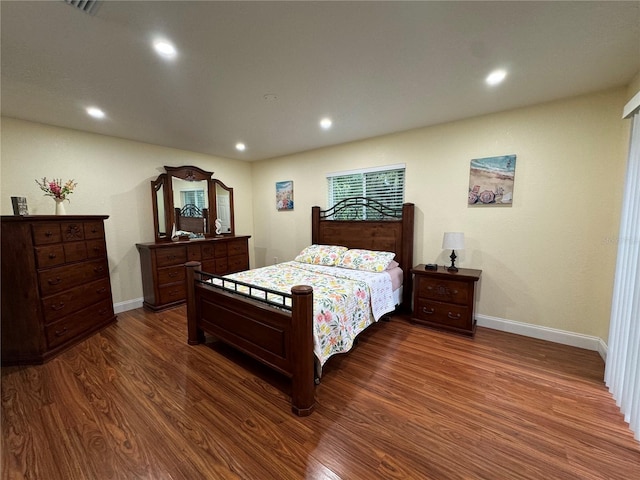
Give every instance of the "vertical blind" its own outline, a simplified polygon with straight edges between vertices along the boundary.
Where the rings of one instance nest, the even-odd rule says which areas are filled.
[[[342,172],[327,174],[329,207],[335,205],[339,202],[351,197],[366,197],[377,201],[389,208],[401,209],[404,202],[405,165],[394,165],[388,167]],[[362,218],[372,220],[378,219],[382,216],[379,212],[363,207]],[[338,213],[335,219],[340,219]]]
[[[623,202],[611,314],[608,351],[605,372],[605,382],[634,434],[635,438],[640,440],[640,113],[636,112],[633,118],[631,138]]]

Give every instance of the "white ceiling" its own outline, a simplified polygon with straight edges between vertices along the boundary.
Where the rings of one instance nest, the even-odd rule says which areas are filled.
[[[1,115],[236,159],[259,160],[538,103],[627,84],[640,69],[640,2],[270,2],[104,1],[93,17],[59,0],[45,2],[1,1]],[[157,35],[171,40],[180,52],[172,62],[155,55],[150,43]],[[483,82],[489,71],[499,67],[509,70],[506,81],[498,87],[489,87]],[[107,117],[100,121],[88,117],[83,109],[92,104],[105,110]],[[317,123],[326,115],[334,121],[332,129],[323,131]],[[233,146],[240,140],[248,146],[245,152],[237,152]],[[276,100],[265,100],[265,94],[278,96]]]

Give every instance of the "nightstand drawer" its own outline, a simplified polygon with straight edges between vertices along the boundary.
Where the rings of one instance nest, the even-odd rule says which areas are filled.
[[[418,297],[430,299],[442,302],[453,303],[464,305],[468,304],[472,291],[469,287],[469,283],[436,278],[418,278],[416,287]]]
[[[415,308],[415,315],[418,319],[439,324],[440,325],[464,329],[470,328],[469,322],[471,320],[468,307],[431,301],[420,298]]]

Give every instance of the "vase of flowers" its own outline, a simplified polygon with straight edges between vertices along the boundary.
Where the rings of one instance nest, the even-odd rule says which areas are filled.
[[[68,197],[73,191],[77,184],[73,179],[67,181],[63,185],[61,179],[53,179],[50,181],[45,177],[41,181],[35,180],[41,190],[45,192],[45,196],[51,196],[56,203],[55,214],[58,215],[65,215],[65,211],[63,202],[66,200],[69,201]]]

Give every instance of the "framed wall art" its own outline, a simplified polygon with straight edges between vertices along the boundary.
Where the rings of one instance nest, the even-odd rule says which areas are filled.
[[[512,206],[516,159],[516,155],[499,156],[476,159],[472,159],[470,165],[470,175],[468,197],[468,204],[474,206]]]
[[[284,181],[280,182],[276,182],[276,206],[278,211],[293,210],[294,203],[293,202],[293,181]]]

